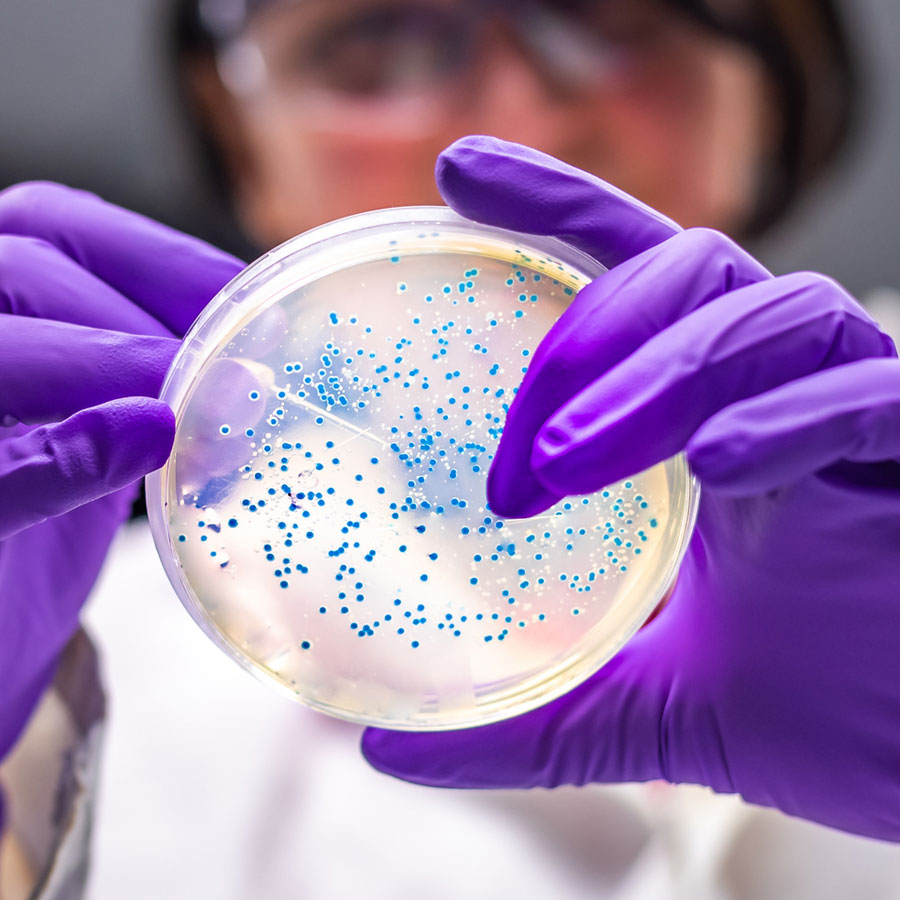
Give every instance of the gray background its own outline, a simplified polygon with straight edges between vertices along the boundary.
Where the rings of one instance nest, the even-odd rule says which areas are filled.
[[[111,199],[215,239],[226,237],[220,217],[202,214],[208,208],[192,174],[191,158],[171,102],[160,23],[164,5],[157,0],[3,0],[0,12],[0,185],[31,178],[48,178],[90,188]],[[790,220],[754,248],[776,272],[806,267],[832,274],[860,297],[882,286],[900,287],[900,179],[897,174],[900,137],[900,4],[897,0],[845,0],[849,18],[863,51],[869,94],[868,109],[855,143],[841,164]]]

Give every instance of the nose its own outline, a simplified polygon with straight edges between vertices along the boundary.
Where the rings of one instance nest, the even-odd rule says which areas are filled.
[[[485,26],[477,65],[473,74],[473,87],[467,106],[467,127],[471,133],[485,133],[531,146],[556,156],[565,157],[567,149],[581,144],[591,129],[592,112],[584,92],[566,85],[562,79],[554,78],[545,61],[538,61],[520,42],[511,28],[500,16]]]

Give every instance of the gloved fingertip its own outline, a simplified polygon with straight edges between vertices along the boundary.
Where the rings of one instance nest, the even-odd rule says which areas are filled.
[[[114,401],[91,409],[85,410],[63,423],[66,429],[74,434],[82,432],[90,437],[94,450],[95,466],[101,470],[108,491],[123,487],[164,465],[171,451],[175,433],[175,417],[173,411],[162,401],[144,397],[132,397]]]
[[[450,206],[469,218],[476,218],[478,206],[470,203],[470,194],[483,179],[483,173],[478,169],[482,162],[485,142],[491,140],[483,136],[468,136],[455,141],[439,155],[435,167],[435,180],[442,197]]]
[[[491,736],[505,733],[504,722],[495,725],[439,732],[401,732],[372,728],[367,729],[362,736],[361,747],[364,758],[378,771],[403,781],[429,787],[444,788],[478,788],[520,786],[518,770],[503,774],[496,771],[495,748],[491,742]],[[498,754],[507,756],[502,745]]]
[[[734,498],[751,496],[780,485],[777,477],[774,482],[761,471],[737,448],[728,446],[721,441],[691,439],[684,450],[692,472],[700,482],[704,489],[713,491],[720,495]]]
[[[385,765],[386,761],[383,751],[385,743],[393,733],[375,728],[366,728],[361,736],[360,748],[364,757],[372,766],[380,771],[386,771]]]
[[[419,755],[415,751],[416,738],[421,736],[368,727],[363,733],[360,746],[362,754],[368,763],[378,771],[399,779],[424,784],[431,784],[423,775]]]
[[[555,196],[554,191],[547,184],[548,173],[555,174],[562,163],[528,147],[483,135],[473,135],[457,140],[439,155],[435,169],[436,183],[445,201],[460,214],[475,221],[536,233],[548,233],[547,210],[548,196]]]
[[[442,189],[445,184],[450,184],[473,164],[481,163],[485,154],[500,153],[508,153],[508,149],[517,147],[487,135],[469,135],[456,140],[439,154],[435,168],[435,175],[438,186]]]
[[[565,164],[556,159],[529,146],[504,140],[490,135],[476,134],[459,138],[442,151],[438,158],[436,169],[439,187],[444,175],[452,176],[456,174],[468,172],[484,178],[484,166],[489,161],[498,166],[508,161],[514,165],[520,161],[552,168],[564,168]]]
[[[156,400],[149,400],[146,404],[144,424],[146,439],[146,461],[147,471],[154,471],[164,465],[168,459],[171,452],[174,441],[176,427],[175,415],[173,411],[166,403]]]
[[[559,500],[559,497],[548,492],[531,476],[518,477],[512,476],[502,467],[493,466],[488,474],[486,492],[490,511],[499,517],[512,519],[526,518],[542,512]]]
[[[715,460],[719,453],[716,440],[711,443],[702,439],[698,440],[696,434],[688,440],[685,449],[685,454],[690,465],[695,474],[699,476],[702,471],[715,472]]]

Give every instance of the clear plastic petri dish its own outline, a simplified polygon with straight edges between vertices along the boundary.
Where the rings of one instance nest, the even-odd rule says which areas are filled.
[[[292,239],[251,265],[220,292],[195,322],[172,365],[160,395],[176,411],[177,433],[170,461],[147,479],[149,518],[157,548],[173,586],[195,621],[230,657],[297,700],[343,719],[397,729],[434,730],[473,726],[520,714],[563,694],[601,667],[645,621],[670,588],[694,526],[698,490],[682,455],[589,496],[568,498],[534,519],[504,520],[486,503],[486,478],[508,410],[537,345],[580,288],[605,271],[598,262],[560,241],[475,224],[440,206],[374,211],[336,221]]]

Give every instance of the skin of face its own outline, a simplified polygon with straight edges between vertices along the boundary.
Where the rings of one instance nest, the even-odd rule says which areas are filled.
[[[629,39],[603,76],[586,85],[562,86],[542,71],[501,17],[482,26],[478,51],[467,71],[451,81],[400,97],[367,99],[287,84],[277,77],[279,59],[285,58],[292,32],[304,26],[297,8],[275,8],[255,16],[248,33],[276,74],[246,97],[225,88],[214,63],[197,62],[190,73],[195,99],[221,146],[233,187],[234,206],[247,235],[261,248],[269,248],[309,228],[335,218],[379,207],[440,203],[433,176],[435,158],[450,142],[466,134],[488,134],[534,147],[602,177],[687,226],[705,225],[736,234],[752,207],[760,162],[775,143],[772,95],[761,64],[751,53],[649,3],[643,3],[643,20],[620,23]],[[637,11],[640,0],[622,8]]]

